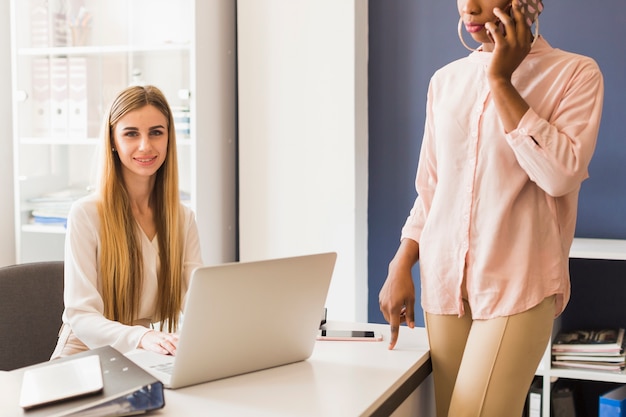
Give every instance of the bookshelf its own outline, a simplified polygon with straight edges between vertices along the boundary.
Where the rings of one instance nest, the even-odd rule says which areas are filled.
[[[123,88],[132,84],[154,84],[164,92],[175,114],[177,135],[180,187],[184,202],[191,206],[197,216],[204,261],[214,263],[234,260],[235,254],[235,109],[235,7],[227,1],[172,0],[10,0],[11,37],[14,205],[16,263],[63,259],[65,229],[62,221],[48,221],[51,213],[66,213],[73,200],[92,191],[96,178],[97,152],[103,115],[112,98]]]
[[[547,348],[536,373],[542,380],[542,417],[550,417],[550,403],[552,383],[560,379],[626,384],[626,372],[608,372],[580,369],[570,369],[554,367],[551,364],[551,343]],[[610,239],[575,238],[570,251],[570,260],[590,260],[620,262],[626,261],[626,240]],[[561,328],[562,318],[555,320],[552,341]],[[568,305],[563,315],[567,315],[575,305]],[[576,291],[576,282],[572,282],[572,292]],[[612,279],[618,281],[626,276],[617,276]],[[603,303],[605,301],[596,299],[589,302]],[[617,305],[608,306],[617,309],[621,307]],[[577,271],[571,269],[572,276]],[[602,285],[601,280],[595,285]],[[605,292],[611,289],[604,289]]]

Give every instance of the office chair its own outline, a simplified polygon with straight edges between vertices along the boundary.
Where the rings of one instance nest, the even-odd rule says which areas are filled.
[[[61,318],[64,306],[63,296],[64,280],[64,263],[60,261],[46,261],[13,265],[0,268],[0,370],[11,370],[49,360],[56,345],[59,330],[62,322]]]

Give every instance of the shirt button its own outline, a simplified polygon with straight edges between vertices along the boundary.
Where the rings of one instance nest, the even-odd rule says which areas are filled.
[[[522,135],[526,135],[527,134],[527,130],[525,128],[521,128],[517,131]]]
[[[479,135],[478,134],[477,131],[472,131],[471,134],[472,137],[475,138]]]

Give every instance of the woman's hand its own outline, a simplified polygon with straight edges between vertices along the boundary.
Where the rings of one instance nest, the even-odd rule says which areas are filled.
[[[409,239],[404,239],[396,255],[390,264],[388,274],[385,282],[379,293],[379,303],[380,309],[386,321],[390,323],[390,338],[389,349],[393,349],[397,341],[399,333],[399,326],[404,321],[410,328],[414,328],[414,316],[415,290],[411,271],[412,267],[417,261],[419,254],[419,247],[417,243]]]
[[[489,36],[493,39],[494,43],[493,57],[489,67],[488,76],[492,79],[510,82],[513,73],[528,54],[530,52],[533,40],[532,32],[526,22],[518,0],[514,0],[512,6],[513,15],[512,17],[504,11],[498,8],[494,8],[494,13],[504,26],[504,33],[498,27],[496,23],[492,22],[486,23],[485,27]]]
[[[505,26],[505,35],[500,31],[495,23],[489,22],[484,26],[494,41],[493,57],[487,71],[491,92],[499,116],[506,132],[511,132],[517,128],[521,119],[530,107],[512,84],[512,75],[530,51],[533,42],[531,32],[520,9],[519,0],[513,0],[513,19],[508,14],[497,8],[493,11]]]
[[[151,330],[145,333],[140,342],[139,347],[143,349],[148,350],[167,355],[175,355],[178,342],[178,335],[175,334],[162,332],[154,330]]]

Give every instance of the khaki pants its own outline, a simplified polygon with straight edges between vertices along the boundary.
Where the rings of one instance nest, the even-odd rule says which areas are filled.
[[[469,305],[465,302],[465,316],[425,314],[433,371],[437,417],[521,417],[529,387],[551,336],[555,309],[555,297],[551,296],[532,309],[519,314],[487,320],[472,320]]]

